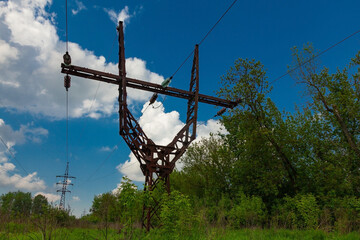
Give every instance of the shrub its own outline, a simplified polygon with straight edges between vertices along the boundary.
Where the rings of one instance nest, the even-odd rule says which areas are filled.
[[[304,195],[298,195],[296,196],[296,200],[297,218],[298,226],[302,226],[300,227],[308,229],[313,229],[317,228],[320,210],[315,197],[311,194],[308,194]]]
[[[293,229],[297,228],[296,211],[296,204],[295,199],[287,196],[285,197],[284,197],[280,203],[274,205],[272,209],[271,227],[278,228],[282,228]]]
[[[169,195],[165,192],[162,198],[161,209],[160,217],[163,225],[160,231],[166,235],[171,236],[175,238],[179,237],[183,234],[187,234],[191,231],[192,223],[195,219],[192,213],[192,209],[189,198],[177,191],[174,191]]]
[[[358,230],[359,230],[360,220],[360,199],[355,197],[344,197],[340,202],[339,207],[338,205],[334,212],[335,218],[335,229],[343,233],[347,233],[351,231]]]
[[[245,227],[257,227],[262,226],[266,218],[266,212],[265,205],[260,197],[255,196],[247,197],[244,193],[240,193],[237,198],[237,202],[229,212],[229,219],[231,226],[236,228]]]
[[[274,205],[273,209],[271,225],[274,227],[287,228],[294,229],[298,228],[303,229],[313,229],[317,228],[319,219],[320,209],[318,205],[315,197],[311,194],[301,195],[303,194],[298,194],[293,198],[288,196],[283,198],[280,204]]]

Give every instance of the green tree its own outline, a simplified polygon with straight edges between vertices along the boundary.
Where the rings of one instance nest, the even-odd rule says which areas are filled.
[[[229,133],[225,138],[232,154],[235,159],[233,167],[232,180],[233,192],[243,191],[247,195],[263,196],[269,200],[274,198],[280,193],[295,193],[297,186],[297,158],[295,150],[292,145],[292,133],[286,120],[290,114],[280,112],[270,98],[269,95],[272,89],[269,84],[262,64],[254,60],[238,59],[233,67],[222,77],[221,81],[222,87],[218,93],[218,95],[232,101],[239,101],[238,106],[229,112],[229,115],[223,116],[222,122]]]
[[[221,199],[223,195],[229,195],[231,190],[229,178],[232,170],[233,160],[227,147],[219,137],[213,136],[207,139],[203,139],[199,142],[192,145],[187,151],[185,155],[181,160],[183,164],[183,168],[181,173],[175,173],[172,177],[174,184],[174,188],[189,196],[195,196],[199,199],[203,199],[205,204],[216,205]],[[181,185],[177,182],[181,180]]]
[[[360,61],[360,54],[358,53],[348,66],[342,69],[338,69],[335,73],[331,74],[327,68],[320,69],[318,63],[314,60],[315,52],[311,44],[305,45],[302,51],[297,48],[293,48],[293,53],[294,65],[301,66],[292,73],[297,82],[304,85],[306,94],[311,100],[308,105],[308,107],[313,115],[321,119],[322,129],[318,131],[318,135],[322,136],[323,144],[316,142],[311,149],[319,162],[326,163],[328,168],[335,173],[337,172],[337,180],[341,174],[343,179],[339,179],[344,187],[336,189],[338,194],[342,195],[347,194],[359,194],[360,174],[360,131],[359,127],[360,121],[360,92],[359,81],[360,71],[359,67]],[[340,166],[343,171],[339,170]]]
[[[141,196],[142,192],[139,192],[135,184],[128,178],[125,175],[122,179],[120,186],[116,195],[116,199],[117,203],[116,205],[117,209],[117,215],[120,221],[123,226],[123,230],[125,237],[131,238],[133,233],[134,227],[134,223],[137,221],[141,221],[141,215],[142,205]]]
[[[49,205],[46,197],[40,194],[36,196],[35,196],[32,203],[32,214],[34,214],[39,215],[44,214]]]
[[[0,197],[0,202],[1,212],[4,214],[10,215],[11,214],[14,202],[16,192],[9,192],[5,194],[2,194]]]
[[[110,224],[110,222],[114,222],[116,217],[116,196],[109,192],[94,197],[94,198],[91,209],[92,213],[96,216],[97,216],[103,226],[104,230],[104,235],[105,239],[108,239],[108,231]]]
[[[18,191],[15,195],[12,209],[13,209],[13,214],[17,217],[21,217],[21,218],[30,216],[32,203],[31,193],[26,193]]]
[[[31,212],[32,201],[31,197],[31,193],[26,193],[19,191],[17,192],[11,192],[4,194],[0,196],[0,204],[2,212],[16,218],[18,217],[23,219],[29,217]]]

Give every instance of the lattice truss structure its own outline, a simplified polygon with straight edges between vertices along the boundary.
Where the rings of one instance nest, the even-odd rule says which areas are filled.
[[[62,179],[61,182],[57,182],[56,185],[61,185],[61,189],[59,189],[56,191],[61,193],[60,203],[59,204],[59,209],[65,210],[66,208],[65,202],[66,197],[66,193],[71,193],[71,191],[67,189],[69,185],[70,186],[74,186],[73,185],[70,180],[75,178],[74,176],[70,176],[69,173],[69,162],[67,162],[65,171],[64,175],[57,175],[56,178],[58,178]]]
[[[119,33],[119,75],[110,74],[77,66],[62,64],[62,73],[100,81],[118,85],[119,95],[119,121],[120,129],[119,133],[123,138],[139,162],[141,170],[145,177],[145,191],[153,191],[160,184],[164,183],[166,191],[170,194],[170,181],[169,177],[175,166],[176,161],[181,157],[189,145],[196,138],[196,130],[198,103],[201,102],[224,107],[219,112],[224,111],[223,109],[235,107],[238,103],[210,96],[199,94],[199,68],[198,45],[195,46],[191,75],[189,91],[168,87],[164,87],[161,85],[126,77],[123,23],[119,22],[117,29]],[[187,116],[185,125],[167,146],[157,145],[146,135],[135,118],[129,110],[127,106],[127,87],[138,89],[180,98],[187,99]],[[143,227],[148,230],[157,226],[159,217],[158,213],[161,203],[153,197],[151,206],[144,206],[143,211]]]

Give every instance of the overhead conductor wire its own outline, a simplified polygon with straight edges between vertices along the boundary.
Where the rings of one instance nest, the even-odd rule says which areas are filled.
[[[17,159],[15,156],[15,155],[11,150],[10,148],[6,143],[0,135],[0,139],[2,143],[10,154],[11,154],[12,158],[16,161],[22,170],[28,175],[29,175],[28,171],[26,171],[26,170],[22,165]]]
[[[68,111],[69,112],[68,94],[68,88],[66,88],[66,155],[67,165],[69,162],[69,151],[68,134],[68,129],[69,115]],[[66,21],[66,51],[68,54],[68,6],[67,2],[69,2],[66,0],[65,3]]]
[[[234,0],[231,4],[221,16],[217,21],[210,29],[201,40],[198,44],[200,46],[210,34],[224,17],[235,4],[237,1],[238,0]],[[176,70],[171,76],[170,79],[172,79],[176,74],[183,66],[193,54],[194,52],[194,50],[192,50],[185,59],[179,66]],[[154,106],[152,107],[156,109],[158,108],[162,105],[166,98],[166,96],[165,96],[162,101],[159,105],[155,107]],[[148,107],[143,111],[145,112],[150,105],[148,105]]]
[[[238,0],[234,0],[232,3],[222,15],[212,27],[206,34],[198,44],[200,46],[210,34],[218,24],[229,11],[234,5],[237,1]],[[188,60],[194,52],[194,50],[192,50],[185,60],[182,63],[172,75],[171,77],[174,77],[175,75],[182,67]]]
[[[294,71],[308,63],[313,60],[317,58],[333,48],[347,40],[352,37],[359,33],[360,33],[360,29],[351,34],[346,37],[338,42],[332,45],[326,49],[320,52],[309,59],[299,64],[299,65],[288,71],[282,75],[278,77],[269,83],[272,84],[277,81]]]
[[[66,14],[66,52],[68,52],[68,13],[67,0],[65,2],[65,6],[66,12],[65,10]]]

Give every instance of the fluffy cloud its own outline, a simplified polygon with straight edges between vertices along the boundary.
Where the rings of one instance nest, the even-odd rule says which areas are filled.
[[[79,13],[80,11],[85,10],[86,10],[86,6],[80,1],[76,0],[76,9],[73,9],[71,10],[73,15],[75,15]]]
[[[6,66],[6,64],[12,61],[12,60],[16,60],[18,57],[18,50],[14,47],[10,46],[9,44],[2,40],[0,40],[0,53],[1,51],[0,60],[0,69]]]
[[[4,120],[0,119],[0,134],[2,143],[0,143],[0,186],[6,186],[15,189],[19,189],[29,191],[38,190],[42,190],[46,188],[44,181],[37,177],[37,172],[29,173],[25,176],[15,173],[13,173],[17,171],[16,167],[13,163],[9,162],[10,160],[8,156],[9,154],[14,158],[14,151],[10,149],[16,145],[14,144],[21,144],[27,141],[40,142],[42,138],[48,135],[48,130],[41,128],[32,128],[33,124],[21,125],[20,130],[13,130],[11,126],[6,124]]]
[[[63,85],[63,76],[60,72],[59,65],[62,61],[65,48],[65,43],[59,40],[56,30],[54,15],[46,11],[47,5],[51,4],[51,0],[11,0],[4,2],[0,2],[0,67],[1,71],[0,80],[0,93],[2,107],[14,109],[21,112],[28,112],[54,118],[65,118],[65,93]],[[70,117],[81,117],[85,116],[95,118],[109,115],[115,112],[118,92],[116,87],[109,84],[102,83],[99,88],[98,82],[72,77],[72,86],[70,90],[70,99],[72,106],[70,113]],[[108,63],[103,56],[95,56],[93,52],[85,49],[75,43],[69,42],[69,49],[73,64],[108,72],[117,73],[118,69],[116,63]],[[128,77],[136,77],[153,82],[161,83],[165,78],[146,69],[146,62],[137,58],[128,58],[126,64]],[[143,91],[135,90],[129,90],[128,97],[129,104],[146,100],[150,94]],[[129,23],[129,10],[127,6],[121,11],[115,14],[117,19],[121,19]],[[93,100],[96,95],[96,101]]]
[[[47,198],[48,202],[52,203],[56,202],[60,200],[60,195],[56,194],[47,193],[41,192],[37,192],[35,195],[35,196],[40,195],[42,195]]]
[[[74,201],[80,201],[80,198],[77,196],[73,196],[72,199]]]
[[[6,124],[5,123],[3,119],[0,119],[0,135],[5,142],[6,140],[7,147],[11,147],[16,144],[22,144],[28,141],[34,142],[38,143],[41,142],[41,139],[48,136],[48,130],[45,129],[40,127],[34,127],[34,124],[32,123],[25,125],[21,125],[19,129],[20,130],[13,130],[11,126]]]
[[[129,9],[128,6],[125,6],[125,8],[118,12],[113,11],[115,10],[109,9],[104,9],[104,10],[109,16],[112,22],[113,21],[116,25],[120,22],[118,21],[123,21],[125,27],[127,23],[128,23],[131,16],[129,13]]]
[[[166,112],[163,106],[156,108],[149,107],[144,111],[148,104],[149,103],[145,103],[142,110],[143,114],[138,121],[140,125],[148,137],[152,139],[156,144],[162,145],[166,145],[171,142],[171,141],[179,131],[185,124],[179,119],[179,113],[175,111],[170,112]],[[144,177],[140,169],[140,165],[138,161],[135,156],[131,153],[129,156],[129,160],[124,163],[118,165],[117,168],[118,171],[129,178],[134,181],[144,181]],[[219,121],[210,119],[206,123],[202,123],[198,124],[197,129],[197,136],[195,141],[198,141],[202,138],[210,137],[210,133],[226,133],[225,127],[222,127]],[[159,105],[159,102],[155,102],[154,105]]]
[[[10,186],[11,188],[25,190],[25,191],[44,190],[46,187],[44,181],[37,177],[37,172],[34,172],[29,174],[25,176],[22,176],[18,174],[9,174],[15,170],[15,165],[11,163],[6,162],[1,164],[0,165],[0,186]]]

